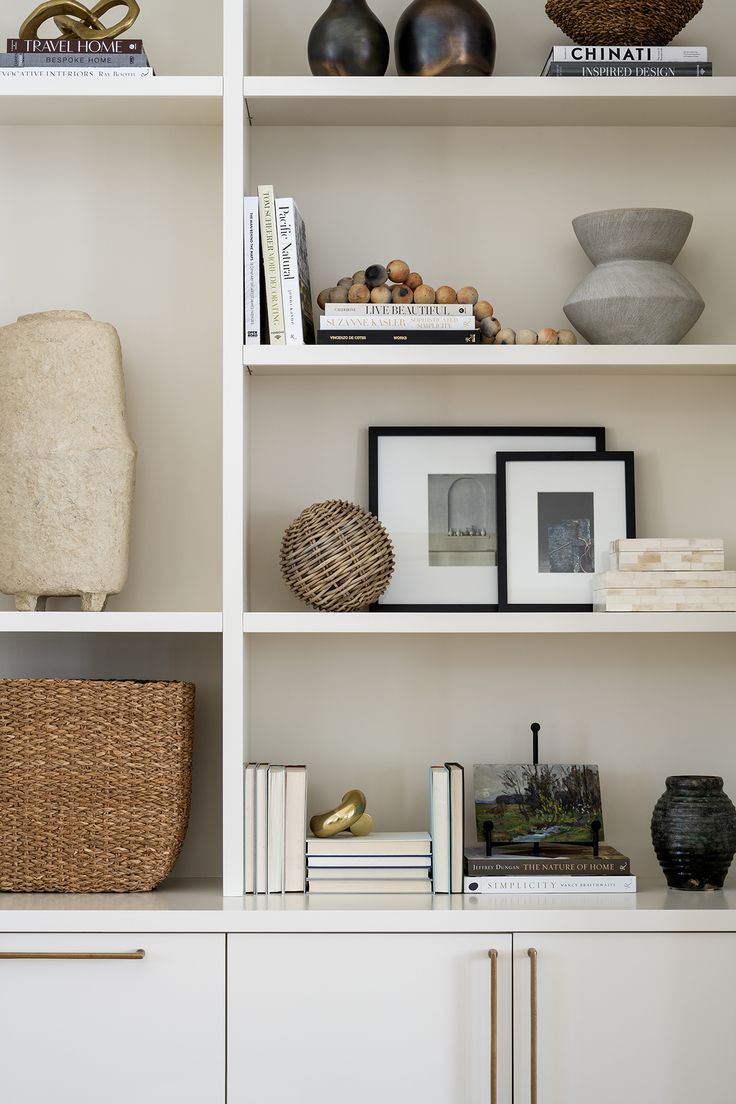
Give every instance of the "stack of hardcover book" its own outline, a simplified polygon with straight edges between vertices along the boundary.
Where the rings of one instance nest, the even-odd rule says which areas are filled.
[[[594,610],[598,612],[736,612],[736,572],[724,570],[724,541],[716,538],[671,538],[653,539],[620,539],[610,544],[611,570],[594,576]]]
[[[398,893],[430,894],[433,888],[430,878],[431,862],[431,840],[428,832],[372,832],[369,836],[359,837],[347,832],[328,838],[307,837],[307,856],[309,893],[314,894]]]
[[[346,304],[325,304],[325,313],[320,319],[317,343],[334,345],[357,344],[475,344],[477,336],[473,306],[466,304]]]
[[[488,855],[483,845],[466,849],[466,873],[464,885],[465,893],[474,894],[605,893],[636,893],[636,878],[631,872],[630,859],[614,848],[601,843],[596,856],[592,848],[572,847],[561,845],[540,845],[539,854],[535,854],[531,844],[505,844],[492,848],[492,854]]]
[[[305,224],[293,198],[280,199],[275,197],[273,185],[260,185],[257,196],[244,197],[245,345],[298,345],[315,344],[311,289]]]
[[[245,893],[304,892],[306,887],[306,833],[307,775],[305,767],[248,763],[244,769],[244,819]]]
[[[22,79],[37,76],[54,76],[76,74],[89,78],[120,76],[131,77],[145,77],[153,75],[154,71],[150,65],[141,40],[120,38],[100,40],[80,39],[28,39],[12,38],[7,40],[7,53],[0,53],[0,67],[4,75],[12,75]]]
[[[432,841],[432,857],[433,887],[435,893],[463,893],[464,823],[465,817],[464,770],[460,763],[450,762],[430,768],[430,829]]]
[[[707,48],[690,46],[599,46],[568,45],[552,47],[541,76],[561,77],[708,77],[713,75]]]

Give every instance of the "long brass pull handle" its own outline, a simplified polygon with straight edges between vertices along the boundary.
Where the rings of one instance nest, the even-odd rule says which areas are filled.
[[[490,1104],[497,1104],[497,988],[498,954],[497,950],[493,949],[488,952],[490,963]]]
[[[537,968],[538,953],[536,949],[529,947],[528,952],[530,960],[530,1104],[537,1104],[538,1098],[538,999]]]
[[[117,961],[140,960],[145,959],[145,950],[139,949],[131,952],[82,952],[78,953],[66,952],[0,952],[0,960],[113,960]]]

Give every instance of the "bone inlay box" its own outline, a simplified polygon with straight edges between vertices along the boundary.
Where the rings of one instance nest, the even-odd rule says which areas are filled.
[[[594,591],[624,588],[628,590],[636,589],[657,590],[665,589],[688,590],[695,588],[709,590],[736,589],[736,571],[718,571],[688,570],[683,572],[662,570],[658,571],[622,571],[618,570],[595,575],[594,580]]]
[[[595,612],[736,612],[736,588],[727,588],[722,591],[715,588],[680,590],[627,590],[622,588],[618,590],[602,590],[594,591],[593,604]]]
[[[612,571],[629,572],[663,571],[676,572],[692,571],[701,572],[722,572],[725,564],[724,541],[718,538],[645,538],[641,539],[621,539],[610,543],[610,566]]]

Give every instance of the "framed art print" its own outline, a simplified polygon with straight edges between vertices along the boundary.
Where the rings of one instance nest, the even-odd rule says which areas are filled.
[[[545,453],[556,449],[564,453],[592,453],[605,449],[605,429],[598,427],[370,427],[369,432],[369,508],[387,529],[394,547],[395,569],[390,585],[373,609],[403,611],[492,611],[498,608],[498,561],[496,453],[512,451]]]
[[[594,574],[608,570],[610,541],[635,535],[634,453],[630,452],[595,453],[585,457],[575,452],[499,453],[497,461],[499,564],[499,609],[512,612],[565,611],[592,611]]]

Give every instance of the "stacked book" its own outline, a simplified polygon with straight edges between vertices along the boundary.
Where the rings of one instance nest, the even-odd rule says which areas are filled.
[[[712,77],[712,64],[708,60],[708,50],[704,47],[680,46],[600,46],[566,45],[552,48],[541,76],[563,77]]]
[[[258,186],[258,195],[244,198],[245,345],[296,345],[315,344],[311,289],[305,224],[293,198],[280,199],[275,197],[273,185]]]
[[[431,865],[431,840],[427,832],[372,832],[369,836],[359,837],[347,832],[328,838],[307,837],[307,858],[309,889],[310,894],[402,893],[430,894],[432,889],[430,877]]]
[[[245,893],[257,893],[306,892],[305,867],[306,816],[307,806],[307,775],[305,766],[290,766],[249,763],[244,767],[244,819]]]
[[[611,543],[611,570],[594,576],[594,610],[600,612],[736,612],[736,572],[724,570],[724,541],[715,538],[685,539],[645,539],[620,539]]]
[[[342,345],[350,344],[475,344],[477,336],[473,305],[464,304],[341,304],[327,304],[321,318],[317,339],[320,344]]]
[[[77,74],[90,78],[118,76],[133,77],[144,77],[153,75],[154,71],[150,65],[141,39],[28,39],[12,38],[7,40],[7,53],[0,53],[0,67],[5,75],[12,75],[20,78]]]
[[[534,854],[532,845],[494,845],[490,856],[483,845],[466,849],[466,875],[464,885],[464,892],[474,894],[605,893],[636,893],[636,878],[631,872],[630,859],[612,847],[601,844],[596,855],[592,848],[540,845],[540,854]]]
[[[464,794],[464,768],[458,763],[451,762],[430,768],[430,829],[432,841],[432,855],[433,887],[435,893],[463,893],[465,799]]]

